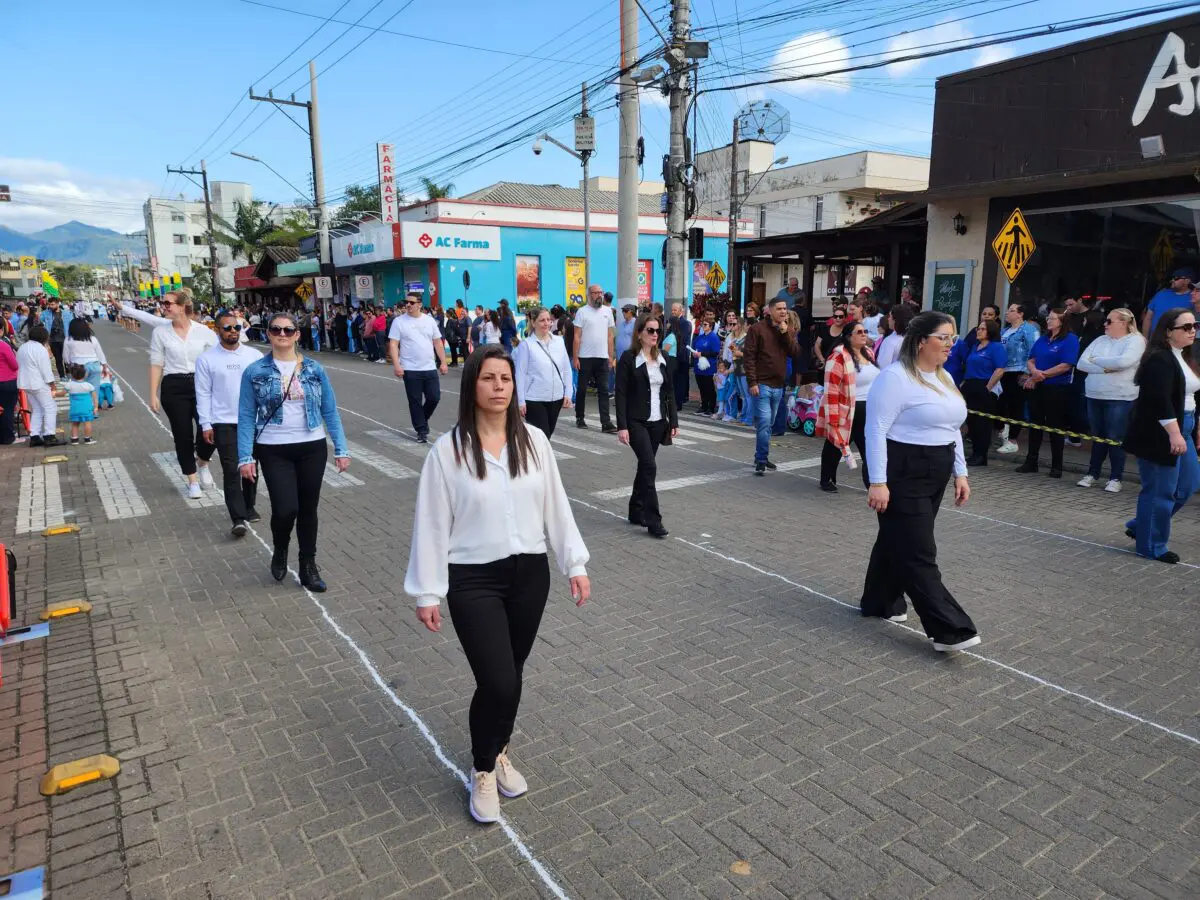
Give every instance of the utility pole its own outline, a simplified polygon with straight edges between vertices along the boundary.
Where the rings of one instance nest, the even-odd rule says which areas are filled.
[[[683,44],[690,39],[690,0],[674,0],[672,15],[672,47],[680,51],[667,57],[671,67],[669,104],[670,108],[669,153],[666,176],[668,196],[665,308],[669,314],[674,302],[682,303],[685,311],[690,304],[687,295],[687,204],[689,188],[685,175],[688,154],[686,142],[687,111],[690,91],[689,71],[683,51]]]
[[[730,189],[728,239],[727,276],[727,291],[731,300],[735,299],[734,281],[737,274],[735,270],[735,245],[737,238],[738,210],[739,205],[737,180],[739,149],[739,118],[735,116],[733,126],[731,149]],[[740,289],[738,295],[738,309],[740,313]]]
[[[584,244],[584,290],[586,298],[591,275],[590,264],[591,259],[590,248],[591,241],[589,191],[589,161],[593,150],[581,150],[577,148],[582,163],[583,173],[583,192]],[[582,85],[581,118],[585,119],[589,118],[588,108],[587,85],[586,80]]]
[[[637,84],[633,77],[633,69],[638,59],[638,9],[635,0],[620,0],[620,62],[621,72],[618,84],[619,98],[619,158],[617,288],[618,309],[626,303],[636,303],[637,285],[639,218],[638,170],[639,102]]]
[[[219,266],[216,252],[211,202],[205,161],[201,160],[201,170],[166,167],[169,173],[188,175],[201,175],[206,214],[208,243],[210,253],[210,274],[214,304],[219,307],[221,303],[221,294],[219,278]]]

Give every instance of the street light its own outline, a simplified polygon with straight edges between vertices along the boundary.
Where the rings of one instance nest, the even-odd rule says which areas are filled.
[[[589,184],[589,164],[590,152],[580,152],[573,149],[556,139],[548,133],[543,133],[536,140],[532,147],[534,154],[540,156],[543,147],[542,141],[548,142],[559,148],[581,162],[583,171],[583,211],[584,221],[585,297],[587,285],[590,279],[590,240],[591,236],[590,225]]]
[[[301,197],[307,199],[307,195],[302,191],[293,185],[270,165],[258,157],[236,151],[230,151],[230,155],[264,165],[270,171],[274,174],[282,181],[287,184]]]

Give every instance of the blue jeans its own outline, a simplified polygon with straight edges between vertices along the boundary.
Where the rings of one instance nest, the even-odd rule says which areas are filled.
[[[1088,398],[1087,403],[1089,425],[1093,436],[1123,441],[1125,437],[1132,408],[1133,401],[1117,400],[1104,400]],[[1107,456],[1111,463],[1111,479],[1118,481],[1122,480],[1126,459],[1126,454],[1122,447],[1093,442],[1088,472],[1093,478],[1100,479],[1103,462]]]
[[[776,436],[781,436],[787,434],[787,398],[793,389],[784,386],[781,397],[777,406],[774,420],[772,424],[772,434]]]
[[[740,403],[740,412],[736,409],[731,409],[730,415],[735,417],[744,424],[753,425],[753,405],[748,390],[748,384],[744,375],[730,375],[729,377],[734,385],[734,395],[730,402],[731,408]]]
[[[759,384],[757,397],[750,397],[754,404],[754,418],[756,430],[755,463],[767,462],[772,428],[782,401],[785,389],[781,387],[772,387]]]
[[[1183,428],[1187,448],[1174,465],[1166,466],[1138,458],[1138,463],[1142,484],[1137,503],[1137,517],[1126,523],[1126,528],[1132,528],[1136,534],[1136,550],[1139,556],[1156,559],[1167,552],[1172,518],[1184,505],[1200,484],[1200,462],[1193,439],[1195,412],[1185,414]]]

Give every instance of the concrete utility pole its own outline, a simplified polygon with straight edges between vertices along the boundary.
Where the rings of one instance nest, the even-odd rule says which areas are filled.
[[[591,278],[591,256],[590,252],[591,246],[590,212],[589,197],[589,161],[593,151],[576,149],[581,158],[584,184],[582,194],[584,226],[584,266],[585,294]],[[587,89],[587,82],[582,82],[581,118],[589,119]]]
[[[167,167],[168,173],[188,175],[201,175],[206,214],[208,237],[208,242],[210,253],[210,276],[212,283],[212,291],[214,303],[220,307],[221,297],[219,278],[219,266],[215,246],[211,201],[205,161],[202,159],[200,170]],[[179,274],[191,276],[191,272]]]
[[[727,276],[727,291],[731,299],[735,299],[734,281],[738,274],[735,268],[735,245],[737,238],[738,210],[739,204],[737,178],[738,167],[739,119],[735,116],[733,123],[731,153],[729,216],[728,239]],[[740,302],[740,289],[737,293]]]
[[[633,69],[638,59],[638,10],[635,0],[620,0],[621,72],[618,85],[619,97],[619,170],[618,215],[617,292],[618,308],[627,303],[636,303],[637,294],[639,214],[638,171],[639,104],[638,87],[633,77]]]
[[[687,268],[687,204],[689,189],[684,172],[687,159],[686,135],[687,115],[690,87],[688,80],[690,71],[682,52],[668,58],[671,67],[669,154],[667,180],[668,201],[665,308],[670,311],[674,302],[681,302],[686,310],[689,306]],[[672,46],[682,51],[683,45],[690,37],[690,0],[675,0],[672,15]]]

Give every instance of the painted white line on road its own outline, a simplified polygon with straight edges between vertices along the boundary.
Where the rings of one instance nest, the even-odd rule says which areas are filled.
[[[140,494],[127,468],[121,459],[113,457],[88,460],[88,464],[108,520],[126,519],[148,515],[151,511]]]
[[[354,460],[358,460],[389,478],[399,480],[417,477],[417,472],[398,463],[359,444],[347,441],[346,446]]]
[[[41,531],[50,526],[64,523],[59,467],[52,465],[39,465],[30,467],[22,467],[18,499],[17,519],[15,529],[16,535]]]
[[[583,442],[570,439],[562,436],[556,433],[551,439],[551,444],[559,444],[566,447],[586,453],[596,455],[614,455],[619,451],[614,448],[593,446]]]
[[[128,352],[132,353],[143,354],[147,352],[141,348],[135,347],[127,347],[123,348]]]
[[[707,419],[704,424],[695,420],[704,418],[686,413],[679,415],[679,420],[681,429],[685,428],[694,433],[701,433],[712,436],[709,440],[717,440],[721,441],[736,438],[753,440],[757,437],[753,430],[735,430],[734,426],[727,428],[706,424],[715,420]]]
[[[423,444],[417,443],[405,435],[383,430],[367,430],[366,434],[403,452],[423,458],[427,455],[433,443]],[[574,459],[572,455],[555,449],[555,456],[558,461]]]
[[[339,372],[388,381],[403,390],[403,379],[396,378],[394,374],[381,375],[371,372],[367,372],[343,368],[326,364],[322,361],[322,367],[329,371]],[[441,392],[458,396],[459,392],[443,387],[441,387]]]
[[[365,483],[348,472],[342,473],[338,472],[334,463],[327,462],[323,477],[323,483],[332,488],[339,488],[356,486],[360,486]]]
[[[216,488],[202,489],[200,499],[188,499],[188,485],[187,478],[181,472],[174,452],[170,451],[151,453],[151,457],[169,483],[174,487],[186,504],[192,507],[205,508],[224,507],[223,495]]]
[[[683,477],[656,482],[656,492],[675,490],[738,479],[752,475],[754,469],[743,469]],[[815,459],[795,460],[779,464],[778,469],[784,471],[814,467],[820,465],[820,457]],[[600,499],[619,499],[628,496],[630,489],[625,487],[592,492],[591,496]]]

